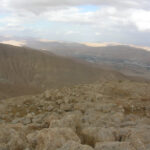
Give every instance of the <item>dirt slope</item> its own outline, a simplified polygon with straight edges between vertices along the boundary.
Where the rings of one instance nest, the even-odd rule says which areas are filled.
[[[25,96],[3,100],[1,101],[0,108],[0,112],[1,116],[0,121],[0,149],[11,150],[23,150],[27,149],[32,150],[150,150],[150,92],[149,94],[150,84],[142,82],[133,82],[126,80],[121,81],[109,81],[92,84],[80,85],[69,88],[55,89],[48,90],[39,95],[31,96]]]
[[[60,87],[74,85],[74,84],[89,83],[100,79],[118,77],[116,78],[120,78],[124,77],[120,74],[112,71],[107,71],[91,65],[87,63],[77,61],[67,58],[54,55],[54,54],[23,47],[17,47],[8,45],[0,44],[0,81],[1,97],[8,97],[36,93],[43,90],[51,88],[58,88]]]

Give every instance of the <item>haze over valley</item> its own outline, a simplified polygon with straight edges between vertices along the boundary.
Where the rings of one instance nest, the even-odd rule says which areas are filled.
[[[150,79],[150,52],[147,50],[143,48],[134,47],[129,45],[124,45],[116,43],[112,44],[109,44],[105,46],[98,46],[94,47],[79,43],[64,42],[50,41],[39,41],[33,40],[29,42],[28,43],[28,40],[26,45],[30,47],[49,51],[61,56],[65,56],[77,58],[83,60],[85,60],[92,63],[99,64],[101,67],[113,69],[123,73],[127,75],[144,77],[145,78]]]

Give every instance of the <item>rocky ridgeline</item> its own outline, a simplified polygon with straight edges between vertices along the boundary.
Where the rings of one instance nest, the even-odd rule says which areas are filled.
[[[84,85],[79,85],[72,88],[64,88],[60,90],[51,90],[36,96],[26,96],[2,100],[0,106],[0,150],[150,150],[150,85],[145,83],[139,83],[127,81],[116,81],[112,82],[107,82]]]

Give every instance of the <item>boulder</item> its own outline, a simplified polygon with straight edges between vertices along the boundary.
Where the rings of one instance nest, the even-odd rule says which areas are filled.
[[[16,124],[16,127],[12,128],[11,126],[4,125],[6,126],[0,126],[0,150],[22,150],[28,147],[27,140],[25,135],[23,131],[24,130],[19,129],[19,126],[18,128]]]
[[[60,148],[56,150],[95,150],[93,148],[87,145],[83,145],[79,143],[73,141],[69,141],[67,142]]]
[[[74,108],[73,107],[71,104],[62,104],[60,107],[61,110],[66,111],[70,111]]]
[[[51,121],[50,126],[51,128],[55,127],[64,128],[64,127],[73,129],[76,133],[76,129],[80,126],[81,122],[81,113],[77,112],[74,112],[74,113],[66,115],[61,119],[53,120]]]
[[[117,132],[115,128],[105,128],[91,127],[87,127],[89,128],[84,128],[81,132],[81,136],[83,143],[85,143],[89,145],[93,146],[96,144],[94,143],[101,142],[105,142],[114,141],[116,140],[116,136]]]
[[[129,142],[104,142],[100,143],[96,143],[95,150],[137,150],[135,149],[131,146]]]
[[[71,129],[67,128],[47,128],[49,129],[44,129],[39,131],[37,134],[33,134],[28,137],[28,141],[29,141],[31,145],[34,145],[34,149],[39,150],[54,150],[63,146],[63,144],[70,140],[75,141],[80,143],[80,139],[79,138]]]
[[[130,135],[126,140],[126,141],[130,141],[133,146],[134,146],[136,150],[142,150],[140,149],[145,150],[146,150],[150,149],[150,144],[149,146],[150,140],[150,126],[141,126],[138,128],[133,129],[133,130]]]
[[[54,113],[50,114],[52,115],[48,115],[43,119],[43,123],[50,125],[53,120],[57,120],[61,118],[60,117],[58,114]]]

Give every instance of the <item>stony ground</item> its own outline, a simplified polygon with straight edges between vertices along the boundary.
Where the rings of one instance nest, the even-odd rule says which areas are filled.
[[[97,83],[85,85],[79,85],[72,88],[64,88],[60,90],[53,90],[47,91],[42,94],[34,96],[27,96],[2,100],[0,104],[0,150],[150,150],[150,84],[146,83],[140,83],[128,81],[113,81]]]

